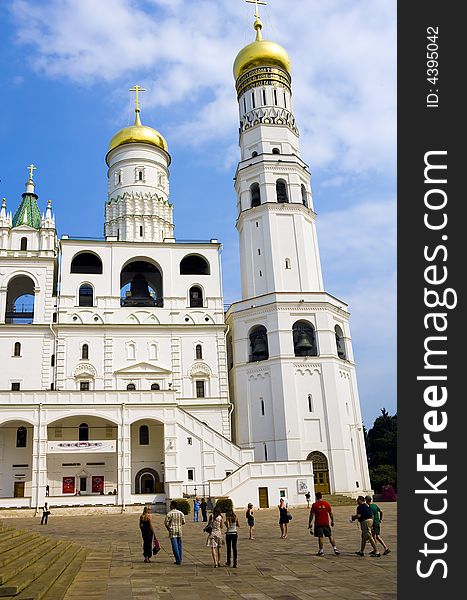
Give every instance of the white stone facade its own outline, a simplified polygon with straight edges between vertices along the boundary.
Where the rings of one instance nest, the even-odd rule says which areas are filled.
[[[3,203],[0,215],[0,500],[0,507],[40,507],[48,488],[51,505],[81,504],[126,506],[148,502],[165,506],[167,499],[191,495],[232,498],[236,506],[275,504],[282,494],[293,504],[303,504],[306,489],[354,495],[370,489],[364,444],[347,306],[324,291],[308,168],[301,158],[288,81],[284,74],[273,84],[244,89],[239,97],[241,158],[235,178],[243,297],[224,314],[218,240],[180,244],[175,238],[169,191],[169,152],[144,138],[125,141],[108,151],[108,197],[105,210],[104,240],[57,238],[50,205],[40,218],[31,174],[20,208],[13,219]]]

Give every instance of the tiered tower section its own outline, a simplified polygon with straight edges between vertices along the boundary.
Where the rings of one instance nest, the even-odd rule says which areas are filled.
[[[227,314],[230,331],[228,342],[231,392],[235,399],[234,430],[239,446],[255,446],[255,460],[312,460],[315,472],[315,490],[354,494],[370,488],[349,326],[347,306],[324,291],[316,229],[316,220],[310,186],[310,171],[300,156],[298,130],[292,106],[291,65],[287,52],[281,46],[262,37],[262,24],[258,16],[255,22],[256,40],[241,50],[234,63],[234,74],[239,105],[241,158],[235,177],[242,280],[242,301],[232,305]]]

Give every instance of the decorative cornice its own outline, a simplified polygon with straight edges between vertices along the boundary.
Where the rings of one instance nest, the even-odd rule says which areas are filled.
[[[294,132],[298,137],[299,133],[296,123],[294,115],[287,109],[280,107],[260,107],[250,111],[245,114],[240,122],[240,132],[244,132],[254,126],[262,124],[267,125],[286,126]]]

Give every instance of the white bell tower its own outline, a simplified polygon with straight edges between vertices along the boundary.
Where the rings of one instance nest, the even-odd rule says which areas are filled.
[[[231,395],[234,399],[233,428],[238,445],[246,447],[254,446],[256,460],[313,460],[316,491],[354,495],[370,489],[369,479],[349,325],[347,305],[324,291],[308,165],[300,157],[298,128],[293,114],[290,59],[282,46],[262,38],[262,24],[256,9],[255,20],[256,40],[241,50],[234,63],[234,75],[239,105],[241,158],[235,175],[242,282],[242,300],[232,305],[226,314],[230,331],[228,339]]]

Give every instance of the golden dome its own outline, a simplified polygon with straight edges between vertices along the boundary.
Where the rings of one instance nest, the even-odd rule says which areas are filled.
[[[261,32],[262,26],[261,20],[257,18],[254,24],[257,34],[256,40],[252,43],[244,47],[238,54],[234,62],[233,69],[234,78],[236,80],[249,69],[259,66],[276,66],[281,68],[290,74],[291,70],[291,62],[287,52],[282,46],[274,42],[263,40]]]
[[[148,126],[142,125],[139,115],[139,108],[135,111],[136,113],[135,124],[122,129],[113,136],[110,142],[107,155],[114,149],[124,144],[131,143],[144,143],[153,145],[163,150],[168,154],[168,145],[164,137],[156,130]]]

